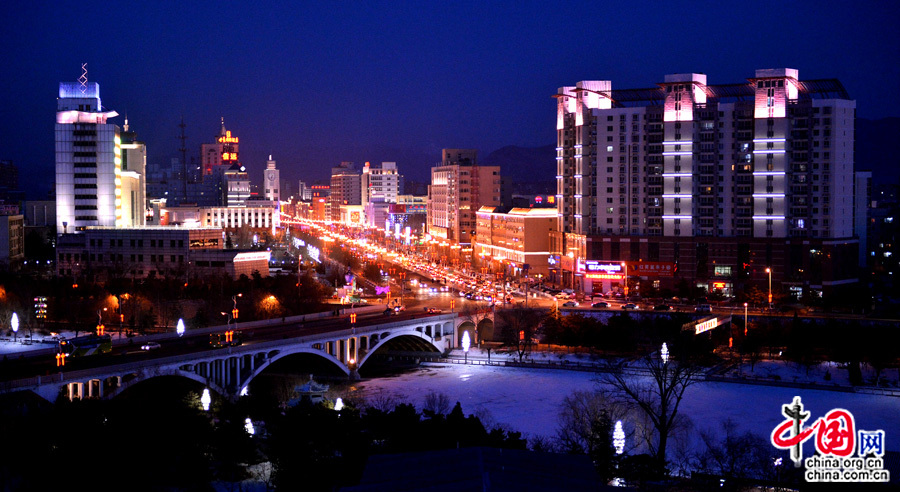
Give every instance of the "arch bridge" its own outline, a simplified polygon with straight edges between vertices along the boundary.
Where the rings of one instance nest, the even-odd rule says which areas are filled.
[[[408,320],[388,322],[278,340],[266,341],[216,349],[210,349],[177,356],[152,358],[143,361],[109,365],[95,368],[0,383],[0,393],[31,390],[52,403],[61,395],[70,400],[88,398],[113,398],[132,386],[155,377],[176,376],[187,378],[205,385],[212,391],[231,398],[238,397],[254,378],[280,359],[297,354],[313,354],[330,362],[349,377],[358,377],[356,371],[381,349],[381,353],[421,356],[438,355],[461,345],[462,333],[471,329],[477,341],[477,328],[493,330],[493,313],[485,312],[476,316],[451,313],[434,315]],[[391,349],[382,349],[392,340]]]

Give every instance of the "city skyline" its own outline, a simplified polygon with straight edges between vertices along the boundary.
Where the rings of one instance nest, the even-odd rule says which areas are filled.
[[[19,165],[21,185],[39,199],[52,187],[53,162],[50,96],[58,83],[76,81],[82,63],[88,63],[88,80],[102,85],[105,105],[122,115],[112,121],[122,127],[126,115],[138,138],[147,143],[148,163],[162,163],[178,155],[178,123],[184,114],[189,156],[216,136],[222,116],[242,141],[242,159],[254,182],[260,182],[268,154],[274,156],[285,180],[325,181],[329,169],[341,161],[370,162],[393,161],[411,179],[423,179],[440,160],[440,148],[477,148],[484,155],[509,144],[536,148],[554,143],[553,95],[563,80],[615,80],[618,87],[643,87],[662,81],[664,74],[707,70],[711,84],[752,78],[747,68],[802,67],[805,79],[836,77],[858,103],[859,118],[894,117],[899,96],[890,91],[898,81],[896,33],[889,31],[899,12],[876,4],[794,4],[778,7],[779,15],[767,23],[750,22],[766,5],[727,10],[711,2],[693,8],[702,13],[674,28],[666,11],[632,12],[612,6],[595,15],[596,5],[578,3],[553,9],[510,4],[504,9],[470,4],[422,9],[407,5],[321,10],[305,5],[284,16],[285,7],[212,9],[201,6],[154,7],[108,10],[96,4],[48,11],[26,5],[9,5],[3,35],[12,49],[3,56],[5,68],[14,75],[6,107],[11,115],[0,126],[0,156]],[[72,18],[98,18],[106,28],[86,30]],[[711,41],[734,49],[714,53],[705,48]],[[800,17],[808,27],[796,27]],[[660,34],[668,40],[660,49]]]

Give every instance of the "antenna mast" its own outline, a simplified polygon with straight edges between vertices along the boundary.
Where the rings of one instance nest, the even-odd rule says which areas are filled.
[[[183,178],[183,200],[187,201],[187,190],[188,170],[188,166],[186,158],[186,141],[185,128],[186,126],[182,115],[180,124],[178,125],[181,130],[180,136],[178,137],[181,141],[181,146],[178,150],[180,151],[182,156]]]
[[[85,95],[87,89],[86,85],[87,81],[87,63],[82,63],[82,73],[81,77],[77,80],[80,82],[81,88],[80,88],[82,95]]]

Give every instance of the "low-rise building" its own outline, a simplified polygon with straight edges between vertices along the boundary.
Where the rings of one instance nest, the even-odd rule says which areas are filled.
[[[152,276],[165,276],[189,279],[226,273],[236,278],[243,274],[250,275],[257,270],[261,276],[268,276],[269,252],[224,249],[223,230],[216,227],[199,227],[191,228],[156,226],[146,226],[133,228],[89,227],[79,234],[66,234],[59,236],[57,248],[57,274],[76,277],[90,276],[96,279],[123,278],[144,278]]]
[[[475,255],[482,259],[483,267],[490,263],[495,266],[494,271],[501,269],[509,275],[516,276],[524,274],[531,276],[548,275],[549,235],[556,225],[557,213],[555,208],[517,208],[507,209],[485,206],[478,209],[475,244]]]
[[[24,261],[25,251],[24,247],[25,229],[25,225],[24,216],[20,214],[10,214],[8,215],[0,215],[0,268],[17,268]]]

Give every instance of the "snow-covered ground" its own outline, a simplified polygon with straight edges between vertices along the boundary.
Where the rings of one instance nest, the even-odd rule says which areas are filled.
[[[596,387],[597,375],[589,372],[513,368],[479,365],[443,364],[428,364],[408,374],[365,381],[355,385],[363,397],[390,395],[421,407],[425,395],[432,390],[446,394],[452,402],[460,401],[465,414],[487,414],[498,424],[504,424],[529,436],[554,436],[559,408],[564,397],[576,391],[589,391]],[[767,440],[773,429],[783,421],[781,406],[792,401],[793,397],[799,395],[807,411],[811,412],[811,422],[834,408],[844,408],[854,415],[857,427],[864,430],[882,429],[886,432],[885,443],[888,450],[900,451],[900,398],[889,396],[732,383],[703,382],[689,387],[679,410],[691,418],[697,430],[719,429],[719,423],[730,417],[737,423],[740,431],[749,431]],[[808,440],[805,453],[812,453],[812,443]],[[781,366],[781,371],[793,370],[781,362]],[[761,371],[758,363],[755,371]]]

